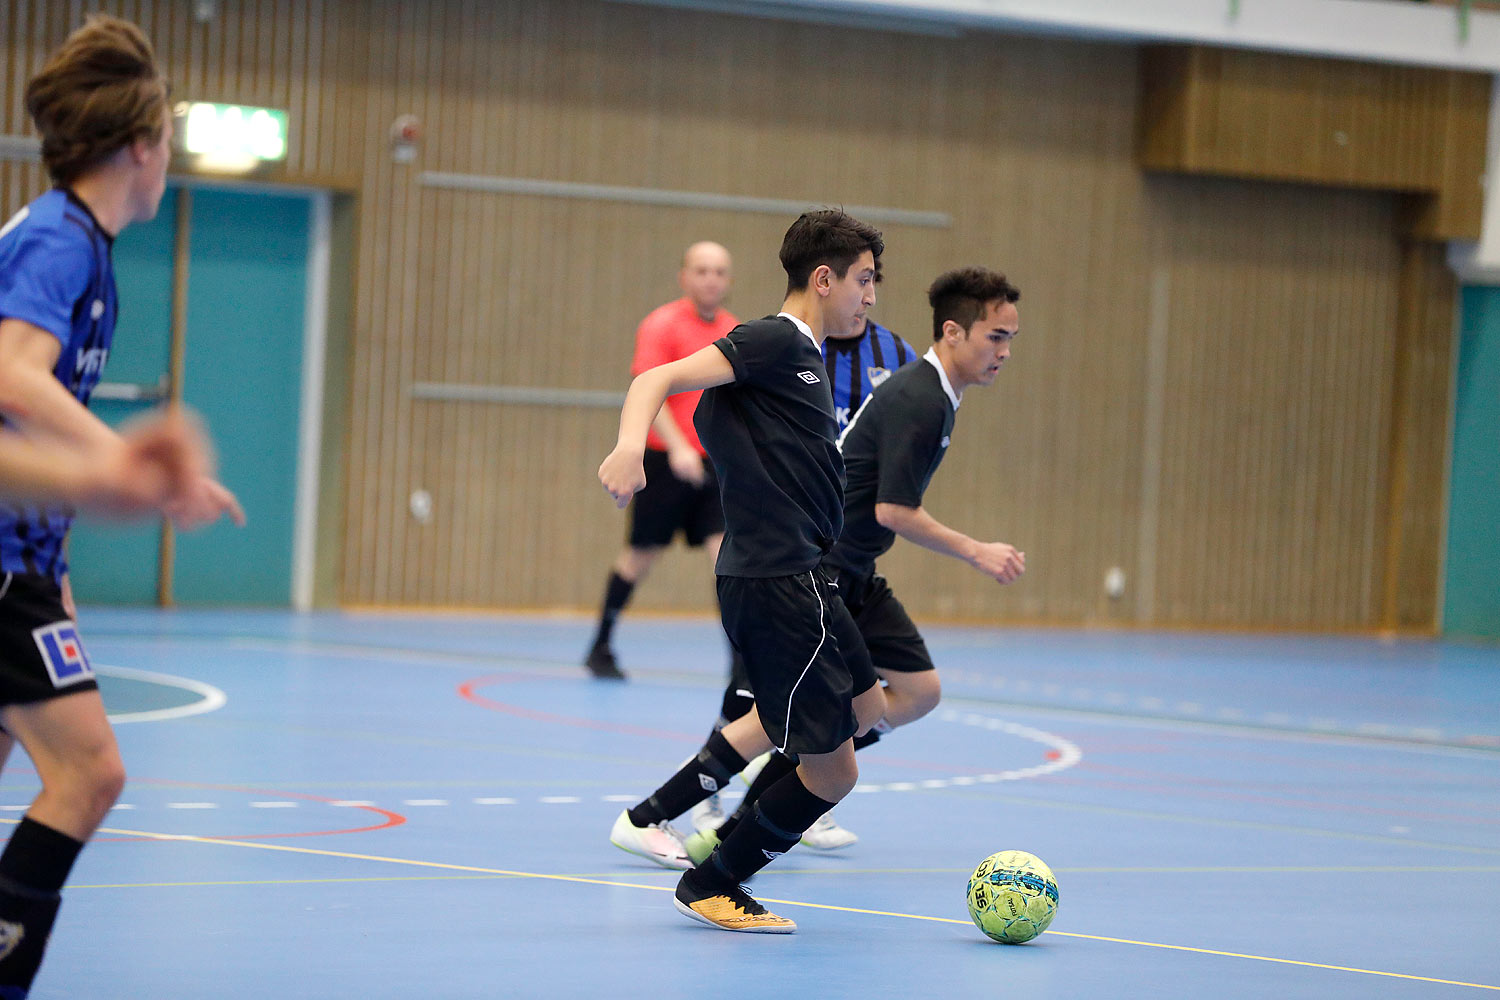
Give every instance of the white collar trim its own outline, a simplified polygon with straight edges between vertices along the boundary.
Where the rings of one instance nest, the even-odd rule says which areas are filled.
[[[943,390],[947,395],[955,410],[960,407],[961,397],[954,390],[945,369],[934,348],[929,348],[928,352],[923,356],[924,360],[931,364],[938,372]]]
[[[796,326],[798,330],[812,342],[815,348],[819,346],[818,342],[814,336],[809,325],[799,318],[789,313],[783,311],[776,315],[789,319]]]

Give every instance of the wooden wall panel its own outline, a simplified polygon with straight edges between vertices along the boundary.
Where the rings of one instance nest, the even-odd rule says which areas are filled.
[[[885,568],[917,616],[976,620],[1364,627],[1379,623],[1386,577],[1400,251],[1392,196],[1141,175],[1135,160],[1140,54],[1128,46],[990,35],[940,39],[588,1],[252,0],[222,4],[214,22],[197,24],[186,2],[89,3],[148,22],[180,95],[291,107],[294,126],[289,175],[349,185],[359,208],[354,282],[343,601],[358,605],[593,608],[626,524],[598,488],[593,471],[613,441],[616,415],[608,410],[414,400],[411,384],[429,381],[623,391],[637,321],[675,293],[677,257],[691,240],[717,238],[736,255],[733,309],[746,318],[775,310],[783,288],[775,253],[789,217],[439,189],[419,183],[423,170],[946,211],[952,228],[886,225],[888,277],[875,313],[917,345],[929,342],[925,286],[942,269],[977,262],[1005,269],[1022,288],[1022,335],[998,383],[965,399],[952,450],[928,497],[934,514],[974,534],[1021,544],[1031,567],[1023,583],[1002,590],[958,563],[900,544]],[[1,0],[5,133],[25,132],[17,89],[85,5]],[[642,608],[706,611],[712,584],[698,553],[671,552],[636,598]],[[419,115],[427,131],[414,164],[392,162],[388,128],[404,113]],[[11,210],[43,187],[36,167],[0,162],[0,199]],[[1441,408],[1446,389],[1416,378],[1405,400]],[[1120,565],[1131,579],[1122,601],[1103,596],[1102,574]],[[432,493],[435,516],[423,525],[407,511],[413,489]],[[1440,509],[1419,487],[1408,516]]]

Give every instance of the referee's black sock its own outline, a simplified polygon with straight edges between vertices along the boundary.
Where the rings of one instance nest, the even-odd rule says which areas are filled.
[[[593,643],[594,648],[608,648],[611,641],[612,631],[619,614],[628,603],[633,593],[635,583],[625,579],[612,569],[607,584],[597,630]]]
[[[26,817],[17,826],[0,857],[0,1000],[20,1000],[26,996],[43,958],[48,938],[60,904],[60,890],[84,844],[59,831]]]
[[[767,865],[797,844],[803,833],[822,815],[833,808],[836,803],[825,800],[808,790],[795,769],[766,790],[745,818],[697,870],[702,879],[717,887],[726,887],[747,881]]]
[[[675,818],[724,787],[747,763],[718,731],[709,737],[702,749],[652,795],[628,811],[628,817],[633,826],[642,827]]]
[[[723,821],[716,831],[722,843],[739,823],[748,815],[766,790],[790,773],[794,772],[797,766],[796,762],[779,751],[773,751],[764,766],[749,786],[743,799],[732,814]]]

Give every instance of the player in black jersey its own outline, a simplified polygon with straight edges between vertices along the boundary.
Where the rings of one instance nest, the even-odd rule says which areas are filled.
[[[875,729],[853,741],[857,749],[872,744],[885,732],[923,717],[938,704],[941,691],[937,674],[921,634],[874,565],[899,535],[927,548],[961,559],[1002,584],[1015,581],[1025,570],[1025,554],[1002,542],[980,542],[935,520],[922,506],[924,494],[948,448],[957,410],[966,389],[991,384],[1009,355],[1011,342],[1019,331],[1018,290],[1001,274],[979,267],[943,273],[928,290],[933,312],[934,345],[922,359],[891,374],[855,413],[839,441],[847,472],[843,533],[822,563],[854,619],[886,690],[886,709]],[[695,832],[684,845],[691,859],[703,858],[750,814],[763,791],[796,766],[786,755],[777,753],[763,766],[737,810],[718,829]]]
[[[843,463],[837,448],[832,396],[819,347],[827,330],[850,330],[875,301],[875,263],[884,248],[879,232],[836,209],[805,213],[787,230],[779,256],[789,282],[781,313],[739,326],[707,349],[642,374],[632,384],[622,412],[618,444],[599,469],[600,480],[621,507],[645,484],[642,460],[647,428],[669,394],[705,388],[694,421],[718,475],[727,529],[716,567],[723,625],[758,696],[757,709],[712,734],[700,752],[653,794],[618,817],[610,837],[616,845],[668,866],[686,868],[674,899],[682,913],[725,930],[790,934],[796,924],[763,909],[740,885],[798,842],[803,832],[854,787],[857,776],[852,737],[874,725],[885,711],[884,696],[854,622],[818,567],[840,534],[843,516]],[[744,767],[747,759],[774,747],[799,762],[762,794],[751,816],[695,869],[664,824],[714,792]]]

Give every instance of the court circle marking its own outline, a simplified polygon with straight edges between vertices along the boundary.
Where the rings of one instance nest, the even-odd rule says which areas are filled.
[[[218,710],[227,703],[227,695],[221,689],[195,679],[126,667],[98,664],[93,667],[96,674],[187,690],[200,696],[198,701],[170,708],[108,714],[108,719],[112,725],[139,722],[157,722],[189,717]]]
[[[1083,757],[1080,747],[1061,736],[1025,725],[975,713],[946,709],[932,714],[934,719],[974,726],[1038,743],[1046,748],[1046,764],[989,773],[912,781],[857,784],[852,793],[899,792],[969,786],[1030,779],[1064,770],[1077,764]],[[538,679],[534,676],[507,674],[484,675],[464,681],[457,686],[459,696],[477,707],[547,723],[634,735],[697,742],[698,736],[540,711],[490,698],[480,693],[481,689],[498,684]]]

